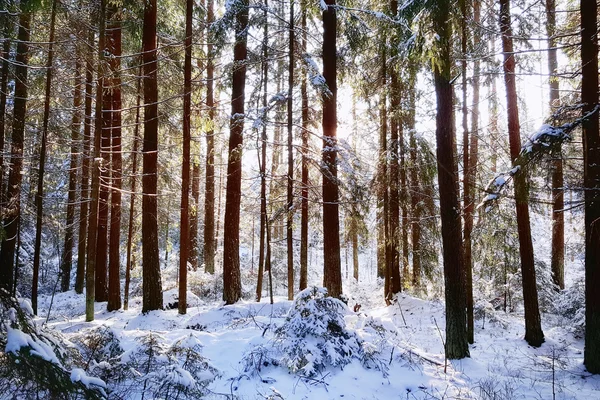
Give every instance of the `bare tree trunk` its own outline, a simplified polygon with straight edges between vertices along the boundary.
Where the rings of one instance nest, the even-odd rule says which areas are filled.
[[[438,177],[442,231],[444,275],[446,308],[446,336],[445,349],[446,357],[450,359],[459,359],[470,356],[467,340],[465,299],[464,290],[464,269],[457,165],[455,157],[455,139],[453,111],[453,93],[450,74],[451,64],[450,40],[452,35],[452,29],[449,21],[450,9],[450,1],[442,0],[437,3],[434,13],[434,29],[439,38],[438,59],[438,65],[434,67],[434,77],[437,101],[436,130]]]
[[[216,246],[215,223],[215,154],[214,131],[211,123],[211,127],[207,134],[206,138],[207,144],[206,153],[205,204],[204,229],[204,253],[205,271],[212,274],[214,273],[214,261]],[[207,13],[207,38],[208,42],[207,49],[208,60],[207,65],[207,98],[206,102],[209,120],[212,122],[215,116],[214,103],[214,68],[213,39],[210,33],[210,26],[214,20],[214,0],[208,0]]]
[[[71,142],[69,172],[69,187],[68,191],[65,236],[64,248],[61,263],[61,291],[65,292],[69,290],[73,254],[74,232],[75,203],[77,195],[77,177],[79,154],[79,146],[81,123],[82,87],[81,64],[79,49],[77,47],[75,58],[75,75],[73,95],[73,112],[71,124]],[[82,219],[88,216],[81,216]]]
[[[235,33],[234,62],[232,86],[232,107],[230,123],[229,154],[228,160],[225,217],[224,225],[223,276],[224,289],[223,298],[227,304],[233,304],[241,298],[241,284],[239,254],[239,231],[241,192],[243,135],[244,122],[247,46],[248,0],[238,0],[241,2],[235,17]]]
[[[308,157],[309,145],[309,118],[307,82],[307,72],[303,69],[301,77],[301,105],[302,145],[301,149],[302,153],[301,202],[301,216],[300,275],[299,290],[303,290],[307,288],[308,262],[308,236],[309,202],[308,204],[309,189],[308,185],[309,179]],[[307,4],[306,0],[301,0],[301,32],[302,30],[301,50],[303,54],[307,52]]]
[[[323,75],[328,88],[323,95],[323,116],[322,120],[323,132],[323,149],[322,153],[323,173],[323,224],[324,246],[324,267],[323,284],[328,290],[329,295],[333,297],[339,297],[342,293],[340,249],[339,198],[339,193],[337,173],[337,91],[337,73],[336,58],[337,22],[335,6],[336,0],[324,0],[328,7],[323,12]]]
[[[92,29],[88,29],[88,49],[85,53],[86,57],[86,76],[85,89],[84,112],[83,148],[82,161],[82,170],[80,194],[80,201],[78,246],[78,255],[76,276],[75,289],[76,293],[83,293],[86,274],[88,221],[90,217],[88,214],[90,193],[89,186],[90,171],[89,170],[91,153],[92,139],[91,131],[92,125],[92,115],[93,77],[93,52],[89,50],[94,47],[94,33]]]
[[[45,165],[48,131],[48,126],[50,113],[51,86],[53,66],[53,51],[55,28],[56,6],[56,1],[53,1],[51,15],[48,52],[48,56],[46,66],[46,76],[45,93],[44,110],[42,131],[40,143],[38,178],[36,198],[36,231],[34,249],[33,271],[31,301],[34,314],[37,315],[38,284],[40,261],[41,243],[43,216],[43,186],[45,170]]]
[[[463,196],[464,218],[464,235],[463,239],[464,251],[465,275],[465,287],[467,318],[467,333],[469,343],[474,343],[473,298],[472,283],[471,235],[473,224],[473,201],[471,191],[473,188],[472,182],[474,181],[471,176],[473,173],[469,142],[468,115],[467,98],[468,94],[467,79],[467,67],[468,35],[467,20],[468,16],[467,1],[461,0],[460,5],[462,19],[461,24],[461,47],[462,59],[461,63],[462,87],[462,117],[463,139]]]
[[[261,63],[262,73],[262,106],[264,110],[261,137],[261,151],[258,157],[261,181],[261,187],[260,197],[261,204],[260,225],[259,262],[256,293],[256,301],[260,302],[262,296],[263,280],[263,276],[265,268],[265,247],[267,220],[266,179],[266,164],[267,142],[267,131],[266,120],[267,116],[268,92],[268,15],[267,10],[269,1],[265,0],[265,8],[263,12],[264,23],[263,26],[262,59]]]
[[[11,45],[10,34],[12,24],[8,17],[3,17],[2,22],[6,24],[4,31],[5,34],[0,57],[2,58],[2,73],[0,77],[0,215],[2,215],[2,207],[4,207],[4,189],[5,185],[4,178],[4,159],[5,137],[6,113],[6,108],[8,89],[9,67],[10,49]]]
[[[564,289],[564,189],[563,164],[560,152],[556,157],[552,164],[552,195],[553,199],[552,218],[552,242],[551,265],[552,276],[554,282],[560,289]],[[546,0],[546,17],[547,15],[546,27],[548,39],[548,68],[550,75],[549,83],[550,93],[550,110],[555,111],[560,105],[559,83],[557,74],[558,72],[558,65],[555,33],[556,35],[556,13],[555,0]]]
[[[144,136],[143,159],[143,177],[142,181],[143,191],[142,211],[143,261],[143,300],[142,313],[163,308],[163,302],[158,243],[158,208],[157,201],[158,113],[157,51],[156,40],[157,0],[147,0],[145,4],[143,34],[143,67],[144,109]]]
[[[111,72],[112,111],[111,116],[111,166],[112,172],[111,195],[110,230],[109,244],[108,287],[108,311],[121,309],[120,278],[120,254],[121,212],[122,164],[121,142],[122,130],[121,126],[122,120],[121,114],[122,102],[121,95],[120,58],[122,53],[121,34],[121,24],[120,17],[115,13],[116,20],[109,25],[108,30],[109,53],[112,57],[109,61]]]
[[[414,89],[409,91],[409,112],[408,117],[409,141],[410,178],[411,216],[412,250],[412,284],[415,289],[420,289],[421,285],[421,215],[422,205],[421,188],[418,176],[418,148],[415,129],[416,125],[415,117],[416,113],[416,90]],[[416,70],[411,68],[408,86],[412,88],[416,88]]]
[[[131,191],[129,214],[127,248],[126,261],[126,270],[124,294],[124,302],[123,306],[124,310],[128,310],[129,297],[130,275],[133,264],[132,258],[135,258],[132,253],[132,248],[134,232],[135,205],[136,185],[137,181],[136,177],[137,169],[137,159],[139,138],[139,134],[141,93],[142,66],[140,66],[139,73],[136,82],[136,113],[134,131],[132,155],[132,168],[130,184]]]
[[[191,98],[192,85],[191,80],[192,44],[192,34],[193,0],[186,0],[186,33],[184,46],[185,50],[184,73],[183,123],[183,151],[182,174],[180,232],[179,286],[178,310],[179,314],[186,314],[187,310],[187,266],[190,242],[189,237],[189,202],[190,176],[190,152],[191,132],[190,128]]]
[[[595,112],[583,123],[584,170],[586,246],[585,250],[586,322],[584,360],[584,364],[589,372],[596,374],[600,373],[600,292],[597,287],[600,277],[600,137],[598,117],[599,98],[598,93],[598,70],[597,3],[594,1],[580,0],[581,24],[581,39],[582,85],[581,101],[584,105],[583,110],[584,115]]]
[[[532,243],[528,204],[528,192],[525,174],[516,174],[514,180],[517,220],[519,240],[525,315],[525,339],[532,347],[539,347],[544,341],[544,335],[542,331],[539,311],[533,248]],[[515,62],[513,51],[512,34],[510,12],[510,0],[500,0],[500,22],[504,59],[504,77],[507,95],[507,106],[510,153],[513,161],[518,158],[521,146],[518,104],[515,76]]]
[[[188,260],[193,271],[197,271],[199,264],[199,251],[198,228],[199,217],[200,181],[200,166],[198,161],[193,161],[190,155],[190,159],[192,163],[191,188],[191,194],[193,202],[193,210],[189,214],[190,221],[189,223],[190,237],[189,241],[190,245]]]
[[[98,48],[98,64],[95,115],[95,119],[93,159],[91,187],[91,203],[87,237],[88,241],[87,246],[86,290],[86,321],[94,321],[94,313],[96,265],[98,224],[99,193],[100,181],[100,164],[98,160],[100,156],[101,139],[104,122],[102,110],[103,98],[104,72],[103,72],[105,37],[105,13],[106,7],[105,0],[101,0],[100,4],[100,8],[98,29],[99,33]]]
[[[286,232],[287,258],[287,266],[288,300],[293,300],[294,294],[294,268],[293,245],[293,220],[294,216],[293,191],[293,173],[294,169],[293,146],[293,98],[294,70],[294,0],[290,0],[289,30],[289,38],[288,55],[289,59],[288,78],[287,115],[287,139],[288,161],[287,186],[287,200],[286,213],[287,217]]]

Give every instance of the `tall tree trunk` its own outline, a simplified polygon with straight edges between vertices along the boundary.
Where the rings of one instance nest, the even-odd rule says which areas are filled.
[[[102,107],[103,102],[104,68],[105,24],[105,17],[106,5],[105,0],[101,0],[100,7],[98,29],[99,33],[98,48],[97,85],[96,94],[93,157],[94,162],[92,166],[91,193],[91,200],[87,239],[86,296],[86,321],[94,321],[94,313],[96,266],[98,226],[99,202],[100,176],[100,165],[99,161],[102,133],[104,125]]]
[[[473,286],[473,278],[472,241],[471,236],[472,232],[476,199],[474,195],[476,184],[478,153],[479,107],[479,84],[480,62],[477,56],[474,61],[474,74],[472,79],[473,93],[473,101],[471,115],[471,127],[467,163],[464,167],[465,173],[465,206],[464,249],[466,280],[467,331],[469,343],[474,343]],[[473,1],[473,16],[475,27],[478,27],[480,23],[480,9],[481,5],[480,0]],[[477,33],[472,35],[473,39],[473,48],[478,49],[480,41]],[[467,98],[462,98],[465,102]]]
[[[142,313],[163,308],[162,284],[161,280],[158,241],[157,169],[158,147],[158,99],[156,30],[157,12],[156,0],[147,0],[145,3],[143,33],[143,60],[144,116],[143,176],[142,180],[143,192],[142,208],[143,264],[143,298]]]
[[[130,182],[131,192],[129,214],[127,248],[126,261],[126,270],[124,294],[124,302],[123,306],[124,310],[128,310],[129,296],[130,274],[134,263],[132,260],[132,250],[134,231],[135,205],[136,185],[137,181],[136,177],[138,160],[137,161],[139,137],[141,92],[142,66],[140,66],[138,76],[136,80],[136,113],[134,131],[132,155],[132,169]]]
[[[46,152],[47,146],[48,128],[50,113],[51,88],[53,65],[53,51],[54,43],[56,11],[56,0],[53,0],[52,5],[49,37],[48,56],[46,66],[46,72],[45,95],[43,121],[42,131],[40,143],[38,178],[36,198],[36,231],[34,249],[32,288],[31,297],[34,314],[37,315],[38,291],[38,284],[40,261],[43,214],[43,196]]]
[[[212,122],[211,127],[206,136],[207,148],[206,147],[205,188],[205,204],[204,227],[204,253],[205,271],[212,274],[214,273],[214,263],[216,243],[215,228],[215,153],[214,130]],[[208,110],[208,117],[211,122],[214,121],[215,112],[214,107],[214,67],[213,38],[210,32],[210,27],[214,20],[214,0],[208,0],[207,13],[207,55],[208,59],[207,64],[207,98],[206,103]]]
[[[552,164],[552,194],[553,198],[552,217],[552,241],[551,264],[552,277],[554,282],[560,289],[564,289],[564,191],[563,164],[560,152]],[[547,15],[546,27],[548,39],[548,68],[550,76],[549,81],[550,97],[549,95],[550,109],[553,113],[560,105],[559,95],[558,66],[557,53],[555,36],[556,32],[556,13],[555,0],[546,0],[546,17]]]
[[[525,174],[516,174],[514,178],[515,182],[515,195],[518,231],[521,263],[525,317],[525,339],[532,347],[539,347],[544,341],[539,310],[534,260],[528,204],[528,190]],[[514,162],[518,157],[521,147],[519,117],[515,75],[515,62],[513,51],[512,33],[510,11],[510,0],[500,0],[500,27],[502,35],[502,43],[504,58],[504,78],[506,87],[509,140],[511,158]]]
[[[86,52],[86,74],[85,89],[84,112],[83,148],[82,161],[82,170],[80,194],[80,201],[78,245],[78,255],[76,276],[75,289],[76,293],[83,293],[84,284],[86,279],[87,245],[88,224],[90,216],[88,215],[90,194],[89,186],[90,170],[89,172],[92,143],[91,127],[92,129],[92,107],[93,85],[93,52],[88,49],[94,48],[94,33],[92,29],[88,29],[88,40],[89,46]]]
[[[232,86],[232,92],[229,149],[224,229],[224,245],[223,277],[224,289],[223,298],[227,304],[233,304],[241,298],[241,284],[239,254],[239,231],[241,192],[243,135],[244,122],[247,46],[248,0],[237,0],[240,2],[235,18],[235,33],[234,62]]]
[[[190,159],[192,163],[191,188],[191,194],[193,203],[192,210],[189,214],[190,221],[189,224],[189,232],[190,230],[189,239],[190,247],[188,257],[188,261],[190,264],[193,271],[197,271],[199,263],[199,247],[198,234],[199,212],[200,186],[200,166],[198,160],[192,160],[190,155]]]
[[[0,77],[0,215],[2,215],[2,208],[4,205],[4,189],[5,185],[4,178],[4,158],[5,136],[6,114],[6,108],[8,89],[10,46],[11,48],[10,32],[12,25],[10,20],[5,16],[1,21],[6,24],[4,32],[4,39],[0,55],[2,59],[2,73]]]
[[[323,95],[323,115],[322,119],[323,133],[322,167],[323,171],[322,185],[323,201],[324,266],[323,284],[328,290],[330,296],[339,297],[342,293],[340,249],[339,198],[339,192],[337,174],[337,74],[336,56],[337,48],[337,19],[335,6],[336,0],[325,0],[327,7],[323,12],[323,75],[328,88]]]
[[[381,61],[380,80],[382,89],[379,95],[379,116],[380,120],[379,143],[378,176],[377,184],[378,188],[377,195],[379,212],[378,221],[378,277],[385,279],[384,288],[384,296],[387,300],[389,293],[389,265],[388,224],[389,220],[388,215],[388,197],[387,162],[387,91],[386,87],[387,79],[387,69],[386,60],[387,56],[385,34],[382,41],[380,57]]]
[[[261,64],[262,72],[262,106],[264,111],[261,138],[261,151],[258,155],[258,159],[261,181],[260,202],[261,202],[260,211],[259,261],[257,283],[256,294],[255,301],[260,302],[262,296],[263,280],[263,276],[265,268],[265,247],[267,219],[266,178],[267,131],[266,118],[267,120],[268,90],[268,15],[267,10],[269,1],[265,0],[265,8],[263,12],[264,23],[263,28],[262,57]]]
[[[301,74],[301,125],[302,129],[301,133],[302,143],[301,152],[302,150],[301,193],[301,211],[300,256],[300,275],[299,290],[303,290],[307,288],[308,262],[308,236],[309,202],[308,204],[309,189],[308,185],[309,179],[308,157],[309,145],[309,118],[307,82],[307,71],[304,69]],[[301,0],[301,27],[302,35],[301,44],[302,48],[301,50],[303,55],[307,50],[307,0]]]
[[[73,254],[74,232],[75,203],[77,195],[77,175],[79,155],[79,146],[81,123],[82,87],[82,83],[80,53],[76,47],[75,74],[73,96],[73,112],[71,124],[71,142],[69,172],[69,185],[67,201],[67,206],[64,249],[61,264],[61,291],[65,292],[69,290]],[[80,218],[87,218],[83,214]]]
[[[287,139],[288,161],[287,186],[287,200],[286,213],[287,217],[286,232],[287,258],[287,266],[288,300],[293,300],[294,294],[294,268],[293,245],[293,220],[294,216],[293,191],[293,173],[294,169],[293,146],[293,101],[294,67],[294,0],[290,0],[289,30],[289,36],[288,55],[289,59],[288,78],[287,113]]]
[[[389,241],[391,248],[391,264],[390,287],[390,296],[400,292],[402,288],[400,270],[400,238],[401,240],[400,223],[399,170],[399,156],[400,104],[400,83],[398,79],[398,72],[393,66],[390,70],[390,138],[389,161],[389,224]],[[398,4],[397,0],[391,0],[390,5],[390,14],[396,17],[398,10]],[[391,43],[397,43],[397,35],[393,35],[391,39]],[[390,56],[393,60],[398,53],[393,49]]]
[[[416,123],[415,119],[416,113],[416,90],[414,89],[409,91],[409,111],[407,125],[409,132],[409,148],[410,172],[411,222],[412,244],[412,284],[415,289],[419,291],[421,284],[421,215],[422,205],[421,188],[418,176],[418,148],[416,134]],[[410,72],[409,82],[408,86],[412,88],[416,88],[416,71],[413,67]]]
[[[469,144],[470,138],[468,126],[468,113],[467,100],[468,96],[467,75],[468,30],[467,26],[468,12],[467,0],[461,0],[460,5],[462,19],[461,22],[461,47],[462,59],[461,63],[462,89],[462,118],[463,140],[463,196],[464,218],[464,235],[463,239],[464,251],[465,283],[465,288],[467,319],[467,333],[469,343],[474,343],[473,297],[472,286],[472,268],[471,245],[471,236],[473,225],[473,201],[471,192],[473,188],[471,182],[473,170],[471,166],[471,150]]]
[[[436,129],[438,180],[440,196],[440,208],[442,227],[443,256],[446,310],[446,336],[445,349],[446,357],[450,359],[459,359],[470,356],[467,340],[465,299],[464,288],[464,267],[458,182],[458,173],[455,155],[455,139],[453,111],[453,93],[450,74],[451,64],[450,40],[452,35],[452,30],[449,20],[450,12],[450,2],[446,0],[440,0],[434,12],[434,29],[439,38],[438,59],[438,65],[434,67],[434,78],[437,102]]]
[[[192,86],[191,82],[192,42],[192,34],[193,0],[186,0],[186,21],[184,49],[185,49],[184,74],[183,122],[183,141],[182,184],[181,192],[180,243],[179,276],[179,287],[178,310],[179,314],[186,314],[187,310],[187,267],[190,243],[189,236],[190,231],[189,226],[189,201],[190,179],[190,153],[191,131],[190,127],[191,107],[191,96]]]
[[[15,76],[15,90],[13,110],[13,126],[11,146],[11,153],[6,204],[3,217],[3,223],[5,232],[0,251],[0,286],[9,291],[13,290],[15,248],[18,228],[20,221],[20,198],[22,178],[24,133],[27,108],[28,84],[27,78],[28,72],[28,60],[31,14],[29,7],[31,7],[30,1],[24,0],[21,3],[21,13],[19,17],[19,25],[17,37],[17,46]]]
[[[600,277],[600,137],[598,115],[599,100],[598,93],[598,66],[597,5],[596,1],[580,0],[581,24],[581,39],[582,85],[581,101],[584,105],[583,110],[584,115],[595,112],[583,123],[584,168],[586,245],[585,250],[586,322],[584,360],[584,364],[589,372],[596,374],[600,373],[600,292],[597,287]]]
[[[122,169],[121,136],[122,132],[121,123],[121,111],[122,105],[121,94],[120,59],[122,51],[121,38],[121,24],[120,17],[115,13],[116,20],[108,26],[109,52],[111,56],[109,62],[111,73],[112,110],[111,115],[111,166],[112,172],[109,252],[108,279],[108,311],[121,309],[120,280],[120,260],[121,206]]]

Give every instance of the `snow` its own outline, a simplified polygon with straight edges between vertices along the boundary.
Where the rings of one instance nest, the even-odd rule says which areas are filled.
[[[328,329],[321,319],[305,320],[294,309],[297,304],[276,296],[274,304],[243,301],[227,307],[216,301],[203,301],[188,309],[188,315],[179,315],[176,309],[152,312],[142,315],[139,308],[109,313],[101,305],[97,308],[95,321],[86,323],[83,314],[66,318],[51,314],[50,326],[68,337],[82,334],[90,329],[109,327],[121,347],[120,363],[125,364],[141,354],[144,338],[151,334],[161,347],[160,367],[145,378],[193,389],[206,384],[208,391],[202,398],[217,399],[226,394],[245,399],[268,397],[290,399],[319,399],[323,398],[368,399],[408,398],[485,399],[485,392],[492,391],[499,398],[550,399],[554,390],[557,399],[593,399],[599,395],[600,378],[587,374],[582,364],[583,340],[576,337],[568,325],[547,325],[551,318],[543,316],[546,343],[539,349],[530,348],[523,339],[524,331],[522,313],[509,314],[487,307],[484,317],[475,319],[476,344],[470,346],[471,358],[448,361],[446,374],[442,337],[444,333],[444,304],[437,300],[424,300],[405,294],[400,295],[397,303],[387,307],[382,302],[380,282],[374,281],[357,284],[345,282],[345,288],[352,299],[362,299],[361,312],[356,313],[337,300],[331,299],[341,313],[340,323],[350,339],[340,343],[322,340],[319,335]],[[204,369],[194,372],[184,365],[184,353],[180,352],[175,363],[170,351],[175,348],[190,349],[204,357],[213,369]],[[287,368],[281,351],[295,342],[299,343],[307,356],[304,364],[295,371]],[[7,351],[14,351],[31,344],[29,336],[20,331],[10,330]],[[73,369],[71,380],[104,387],[91,371]],[[84,302],[84,296],[67,292],[57,294],[54,301],[57,309],[65,308],[65,302]],[[340,350],[347,350],[360,343],[360,357],[345,358]],[[321,307],[315,301],[302,307],[317,316]],[[109,359],[100,364],[105,372],[116,361]],[[41,297],[40,306],[44,314],[50,298]],[[307,322],[313,333],[302,336]],[[145,370],[137,369],[138,379],[144,379]],[[142,396],[137,392],[127,398],[138,399]],[[317,289],[316,297],[324,296],[323,289]],[[325,361],[326,365],[320,370],[317,365]],[[287,327],[285,335],[276,333]],[[552,378],[552,362],[556,367]],[[295,299],[306,295],[303,291]]]
[[[30,354],[37,356],[47,361],[60,366],[61,364],[50,345],[40,340],[34,340],[29,334],[25,333],[18,329],[9,326],[7,329],[7,343],[5,348],[5,352],[17,355],[23,348],[30,347]]]
[[[95,386],[97,387],[106,388],[106,383],[102,380],[98,378],[88,376],[86,372],[82,369],[78,368],[74,368],[71,372],[70,377],[72,382],[81,382],[85,387],[90,388]]]

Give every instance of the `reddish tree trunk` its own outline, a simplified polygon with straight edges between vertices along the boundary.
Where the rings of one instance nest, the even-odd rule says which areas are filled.
[[[337,74],[336,57],[337,47],[336,43],[337,37],[337,20],[335,6],[335,0],[326,0],[327,9],[323,11],[323,75],[328,88],[323,95],[323,115],[322,119],[323,133],[323,148],[322,155],[323,181],[322,185],[323,201],[324,266],[323,284],[328,290],[330,296],[339,297],[342,293],[340,249],[339,198],[339,191],[337,179],[337,85]]]
[[[586,245],[585,249],[586,322],[584,360],[584,364],[589,372],[596,374],[600,373],[600,292],[597,287],[600,277],[600,148],[600,137],[598,115],[598,68],[597,5],[595,1],[580,0],[581,22],[581,35],[582,87],[581,100],[584,105],[583,110],[584,115],[596,111],[583,123],[584,169]]]
[[[523,292],[525,315],[525,339],[532,347],[539,347],[544,341],[539,310],[534,260],[528,204],[528,192],[525,174],[516,174],[514,178],[515,184],[515,195],[518,231],[523,287]],[[510,0],[500,0],[500,26],[502,34],[502,39],[504,59],[504,75],[507,97],[508,128],[511,159],[516,160],[519,155],[521,147],[519,118],[515,76],[515,62],[513,51],[512,34],[510,12]]]
[[[111,124],[111,165],[112,173],[109,251],[109,259],[108,272],[109,276],[108,287],[108,311],[121,309],[120,280],[120,257],[121,209],[122,167],[121,140],[121,109],[122,105],[121,96],[120,60],[121,54],[121,20],[116,20],[108,28],[109,53],[112,56],[110,60],[112,101]]]
[[[450,42],[452,32],[449,20],[450,13],[448,0],[438,1],[434,16],[434,29],[439,38],[438,60],[439,65],[433,68],[437,102],[436,129],[438,179],[440,198],[440,209],[442,228],[443,257],[446,309],[446,336],[445,349],[446,357],[450,359],[459,359],[470,356],[467,340],[465,299],[464,290],[464,269],[457,165],[455,157],[455,141],[453,109],[453,93],[450,72],[451,63]]]
[[[156,29],[157,13],[157,7],[156,0],[147,0],[145,3],[143,32],[144,122],[143,171],[142,231],[143,241],[143,300],[142,313],[163,308],[163,302],[158,245],[158,215],[157,192],[158,126],[158,98]]]
[[[185,51],[184,70],[184,88],[183,111],[183,151],[181,201],[180,234],[179,284],[178,310],[179,314],[186,314],[187,310],[187,266],[189,254],[189,247],[190,243],[189,236],[190,231],[189,226],[189,201],[190,179],[190,150],[191,134],[190,130],[191,96],[192,87],[191,83],[192,31],[193,5],[193,0],[186,0],[186,33],[184,47]]]
[[[301,80],[301,123],[302,129],[301,133],[302,141],[302,145],[301,149],[302,153],[301,200],[301,218],[300,271],[300,275],[299,290],[304,290],[308,284],[307,280],[308,270],[308,237],[309,201],[308,203],[309,189],[308,185],[309,179],[308,157],[309,145],[309,116],[307,82],[307,73],[303,70]],[[307,7],[306,0],[302,0],[301,7],[302,53],[306,53],[307,49]]]
[[[232,92],[228,165],[227,172],[227,181],[224,229],[224,245],[223,278],[224,288],[223,298],[227,304],[233,304],[241,298],[241,284],[239,254],[239,231],[241,192],[243,135],[244,122],[247,46],[248,0],[240,0],[241,4],[235,16],[235,33],[234,62],[232,86]]]
[[[211,127],[206,136],[207,149],[206,147],[205,186],[204,235],[204,252],[203,252],[205,267],[205,271],[209,273],[214,273],[214,261],[216,245],[215,224],[215,153],[214,130],[211,123]],[[215,113],[214,104],[214,82],[213,39],[209,29],[214,19],[214,0],[208,0],[207,15],[207,40],[208,38],[207,53],[208,58],[207,67],[207,98],[206,103],[208,110],[208,117],[211,122],[214,120]]]
[[[294,1],[290,1],[289,29],[289,36],[288,55],[289,59],[288,78],[287,115],[287,140],[288,162],[287,185],[287,197],[286,216],[287,214],[286,229],[287,263],[288,300],[293,300],[294,292],[294,272],[293,241],[293,220],[294,216],[293,203],[293,172],[294,168],[293,147],[293,100],[294,68]]]
[[[28,71],[28,60],[31,14],[28,9],[30,1],[22,0],[21,5],[21,13],[19,17],[19,25],[17,37],[17,46],[15,76],[15,93],[14,98],[10,164],[6,202],[4,210],[3,221],[5,233],[0,250],[0,286],[12,293],[15,271],[14,264],[16,239],[20,220],[20,198],[22,178],[21,174],[23,163],[23,151],[25,124],[27,109],[28,83],[27,79]]]

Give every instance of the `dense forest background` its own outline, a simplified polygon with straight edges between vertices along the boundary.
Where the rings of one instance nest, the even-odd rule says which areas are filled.
[[[600,293],[592,288],[600,281],[600,139],[598,127],[598,11],[596,1],[466,0],[393,0],[252,1],[2,0],[0,4],[0,212],[1,218],[0,281],[4,302],[15,296],[31,298],[31,313],[38,315],[39,297],[52,298],[59,292],[85,293],[86,321],[94,321],[97,303],[106,302],[107,311],[128,310],[130,299],[141,298],[141,312],[170,308],[186,315],[189,295],[230,304],[286,295],[289,300],[315,284],[359,311],[361,300],[343,293],[374,282],[380,299],[393,306],[402,291],[423,299],[445,299],[444,357],[457,360],[469,356],[469,345],[477,341],[474,321],[489,308],[524,315],[526,343],[537,349],[545,342],[541,315],[571,303],[585,344],[584,365],[591,374],[600,373]],[[162,297],[173,288],[177,295]]]

